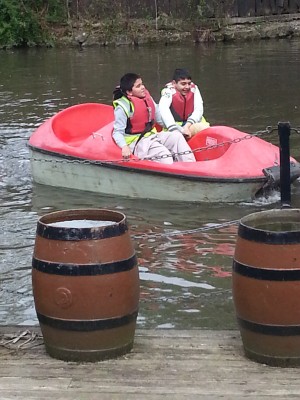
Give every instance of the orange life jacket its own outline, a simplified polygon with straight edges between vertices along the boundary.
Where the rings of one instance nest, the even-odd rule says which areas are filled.
[[[127,96],[130,103],[129,108],[129,112],[127,113],[128,121],[127,126],[125,132],[127,134],[139,134],[151,131],[154,126],[155,120],[155,104],[147,90],[145,98],[138,98],[134,96]]]
[[[195,85],[193,82],[191,85],[191,89],[186,96],[182,96],[179,91],[177,91],[171,82],[166,85],[166,87],[171,89],[172,95],[172,102],[170,108],[170,110],[176,122],[185,122],[194,110],[194,91]]]

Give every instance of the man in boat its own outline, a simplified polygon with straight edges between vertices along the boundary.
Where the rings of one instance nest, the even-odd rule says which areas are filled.
[[[134,73],[127,73],[120,79],[120,86],[115,89],[113,102],[115,119],[113,133],[113,137],[116,143],[121,149],[123,159],[128,160],[132,154],[141,159],[147,159],[171,165],[174,161],[194,162],[195,158],[189,146],[180,132],[172,133],[168,131],[156,132],[155,123],[162,124],[158,106],[153,99],[145,87],[140,76]]]
[[[188,70],[179,68],[181,69],[175,69],[173,76],[173,80],[167,84],[162,90],[161,94],[161,98],[159,102],[159,108],[164,125],[169,131],[175,131],[180,130],[185,137],[190,138],[198,132],[210,126],[203,116],[203,101],[198,87],[192,82],[190,74]]]

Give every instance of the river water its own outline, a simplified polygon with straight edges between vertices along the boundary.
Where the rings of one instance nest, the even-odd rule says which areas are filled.
[[[65,107],[84,102],[97,102],[110,103],[113,89],[121,75],[130,71],[140,73],[154,98],[158,100],[160,89],[169,79],[175,67],[189,67],[194,81],[199,84],[204,100],[206,118],[213,124],[230,125],[249,133],[264,129],[268,126],[276,127],[279,121],[289,121],[298,131],[300,124],[300,85],[299,80],[300,42],[283,40],[227,45],[191,46],[133,48],[123,47],[114,48],[50,49],[13,50],[0,53],[0,214],[1,222],[0,245],[0,324],[37,325],[31,286],[31,261],[38,218],[48,212],[64,209],[91,207],[108,208],[124,212],[128,219],[139,262],[141,285],[141,296],[138,326],[148,328],[203,328],[228,329],[236,327],[231,291],[231,266],[238,224],[221,225],[226,222],[234,221],[252,212],[280,206],[278,193],[263,201],[245,204],[194,204],[125,199],[37,185],[32,182],[26,143],[30,135],[44,120]],[[300,161],[299,135],[293,132],[291,136],[291,154]],[[296,184],[292,193],[292,206],[300,207],[300,190]],[[278,138],[276,131],[264,139],[277,144]]]

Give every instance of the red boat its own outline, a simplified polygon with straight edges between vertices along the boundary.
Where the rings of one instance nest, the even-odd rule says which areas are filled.
[[[268,172],[279,167],[279,147],[259,138],[225,126],[212,126],[200,132],[188,141],[197,161],[192,163],[176,162],[172,164],[163,164],[155,161],[141,160],[133,156],[126,162],[121,159],[121,151],[112,138],[112,133],[114,118],[112,106],[96,103],[86,103],[70,107],[58,113],[43,123],[30,137],[29,145],[33,178],[37,183],[114,195],[175,201],[208,202],[238,202],[251,200],[266,187],[274,183],[273,174]],[[292,167],[298,169],[299,165],[296,160],[291,159]]]

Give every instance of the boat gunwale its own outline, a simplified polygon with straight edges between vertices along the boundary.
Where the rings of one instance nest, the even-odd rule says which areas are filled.
[[[264,183],[268,180],[265,176],[246,178],[232,178],[212,177],[195,175],[191,175],[179,174],[175,172],[173,173],[163,171],[147,169],[140,169],[135,167],[131,167],[126,165],[120,165],[117,161],[109,161],[91,160],[84,158],[74,156],[55,152],[53,151],[42,149],[27,143],[27,146],[31,151],[72,161],[82,162],[82,164],[87,165],[93,165],[108,168],[131,172],[139,173],[148,175],[168,177],[169,178],[187,180],[191,181],[223,183],[259,183]]]

